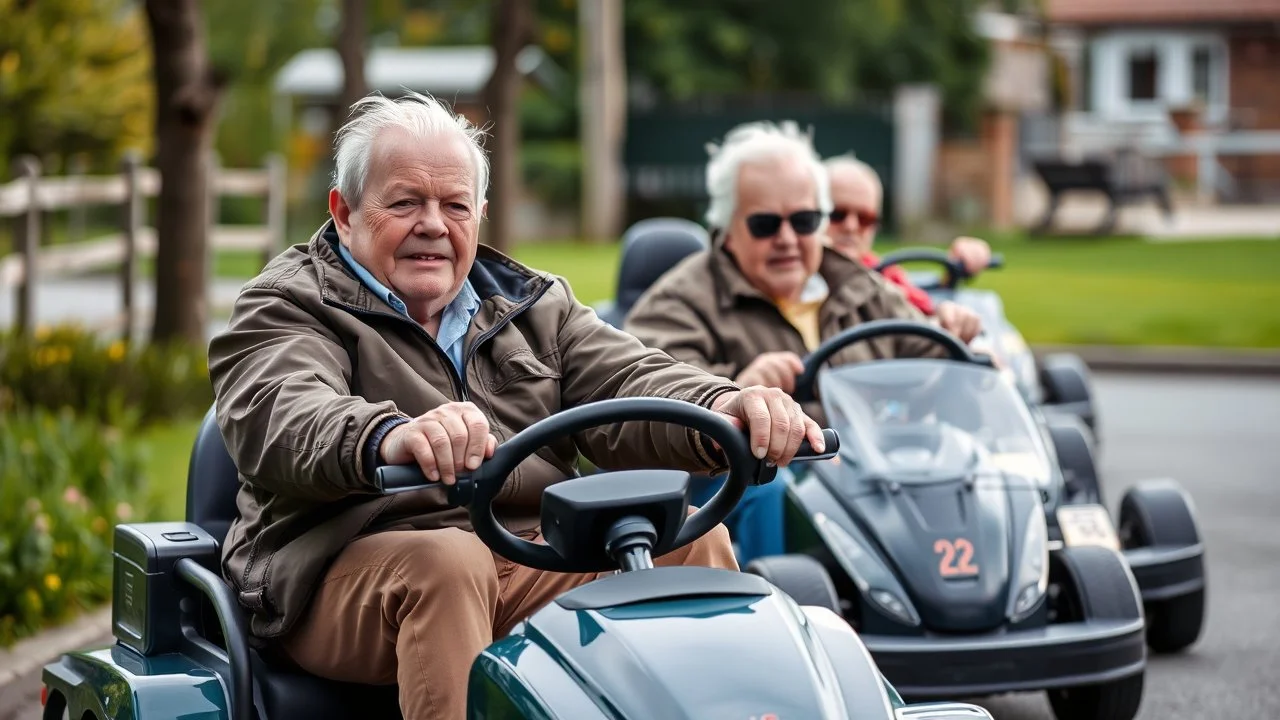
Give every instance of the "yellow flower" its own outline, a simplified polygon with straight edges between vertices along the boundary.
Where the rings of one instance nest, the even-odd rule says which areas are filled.
[[[125,343],[121,340],[116,340],[110,344],[107,350],[107,355],[110,360],[118,362],[124,357],[126,349]]]
[[[52,592],[56,592],[62,587],[62,582],[59,576],[55,574],[47,574],[44,578],[44,584],[47,589]]]
[[[100,516],[94,519],[91,523],[91,529],[95,534],[102,535],[108,528],[108,524],[106,519]]]

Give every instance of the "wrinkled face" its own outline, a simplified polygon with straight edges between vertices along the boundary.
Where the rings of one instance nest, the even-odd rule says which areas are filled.
[[[362,266],[406,303],[411,318],[428,325],[458,293],[473,264],[476,253],[479,222],[485,208],[476,206],[475,170],[466,140],[453,134],[426,141],[402,130],[389,128],[378,135],[372,144],[364,192],[357,205],[352,208],[336,190],[330,192],[330,210],[342,242]]]
[[[861,169],[847,165],[837,165],[829,169],[830,184],[833,204],[833,213],[827,233],[834,248],[853,258],[857,259],[871,251],[879,221],[882,198],[878,182]]]
[[[726,234],[725,247],[734,257],[741,271],[751,284],[771,299],[797,300],[806,281],[819,267],[822,249],[817,228],[807,221],[813,219],[812,213],[820,213],[815,178],[804,162],[795,157],[777,156],[746,162],[738,169],[736,206]],[[776,215],[785,218],[773,233],[759,237],[761,226],[776,224]],[[792,221],[798,211],[806,216],[798,223]],[[752,226],[758,231],[753,235]]]

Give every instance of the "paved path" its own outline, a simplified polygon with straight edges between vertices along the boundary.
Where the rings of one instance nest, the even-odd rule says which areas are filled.
[[[120,316],[123,308],[119,280],[109,276],[87,276],[44,280],[37,287],[35,302],[38,326],[74,321],[87,326],[99,326]],[[247,279],[217,278],[212,288],[213,315],[226,315]],[[155,295],[154,288],[151,282],[139,282],[136,288],[135,301],[139,308],[137,322],[144,334],[149,332]],[[16,313],[14,292],[0,292],[0,329],[14,324]],[[213,319],[210,323],[210,333],[222,326],[222,322]]]

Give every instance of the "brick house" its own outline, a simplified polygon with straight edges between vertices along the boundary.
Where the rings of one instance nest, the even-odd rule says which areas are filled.
[[[1192,133],[1205,132],[1224,138],[1212,176],[1215,192],[1233,199],[1258,200],[1280,198],[1280,0],[1047,0],[1044,7],[1052,47],[1061,58],[1066,102],[1062,131],[1066,141],[1088,150],[1110,145],[1175,143]],[[1169,170],[1186,181],[1196,177],[1196,158],[1166,155]]]

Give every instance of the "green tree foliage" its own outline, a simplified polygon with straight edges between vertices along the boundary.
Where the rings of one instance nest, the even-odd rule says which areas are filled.
[[[211,62],[229,79],[216,146],[223,164],[229,167],[257,166],[267,152],[284,149],[285,137],[276,135],[275,112],[271,85],[275,74],[297,53],[305,49],[330,45],[329,30],[322,25],[325,0],[219,0],[203,3]]]
[[[148,38],[140,7],[131,0],[0,0],[0,158],[6,167],[0,169],[0,175],[7,173],[10,159],[22,153],[34,153],[51,160],[77,153],[86,153],[95,168],[112,170],[120,152],[129,148],[150,149],[152,138],[154,98],[151,83]]]

